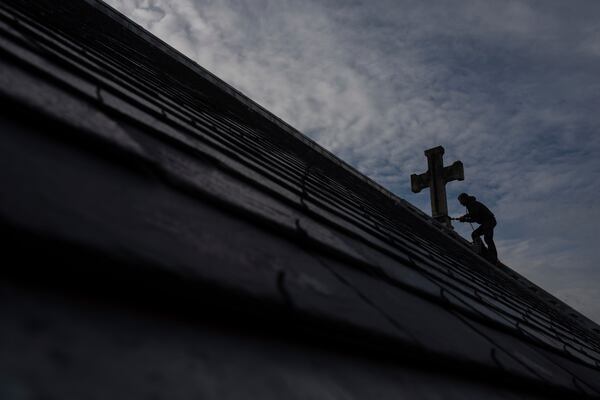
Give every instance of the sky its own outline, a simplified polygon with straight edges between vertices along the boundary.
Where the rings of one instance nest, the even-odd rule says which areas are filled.
[[[106,2],[363,173],[406,200],[430,214],[429,191],[413,194],[410,190],[410,174],[425,172],[427,165],[423,150],[440,145],[445,146],[445,164],[461,159],[465,167],[465,181],[448,183],[447,189],[451,216],[465,214],[455,197],[463,191],[474,195],[494,212],[498,220],[495,235],[501,261],[600,324],[600,225],[600,66],[600,1],[561,0],[525,1],[364,0],[105,0]],[[457,231],[469,238],[470,224],[457,224]]]

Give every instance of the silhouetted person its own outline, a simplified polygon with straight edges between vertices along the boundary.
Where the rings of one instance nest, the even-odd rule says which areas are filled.
[[[474,222],[480,224],[480,226],[472,232],[472,238],[474,242],[479,241],[482,234],[487,247],[487,253],[491,261],[495,263],[498,261],[496,246],[493,240],[493,230],[497,223],[494,214],[483,204],[475,199],[476,198],[465,193],[461,193],[458,197],[459,203],[467,208],[467,213],[457,219],[461,222]]]

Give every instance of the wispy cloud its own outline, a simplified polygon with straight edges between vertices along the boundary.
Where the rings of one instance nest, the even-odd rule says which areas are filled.
[[[466,181],[448,185],[452,213],[462,213],[454,199],[461,190],[474,193],[495,211],[500,222],[497,231],[501,259],[600,322],[600,291],[589,282],[600,282],[598,259],[600,210],[596,197],[600,190],[600,80],[597,73],[600,69],[600,2],[526,1],[493,2],[477,0],[459,2],[402,0],[348,1],[320,1],[262,0],[247,2],[232,0],[110,0],[106,1],[333,152],[401,196],[428,211],[428,195],[410,193],[408,176],[425,168],[424,149],[444,144],[447,160],[461,159],[466,165]],[[457,227],[466,235],[470,227]]]

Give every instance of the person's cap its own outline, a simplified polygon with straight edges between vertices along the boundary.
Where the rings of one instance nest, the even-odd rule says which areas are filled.
[[[469,195],[465,193],[461,193],[458,197],[459,202],[461,200],[466,200],[469,196]]]

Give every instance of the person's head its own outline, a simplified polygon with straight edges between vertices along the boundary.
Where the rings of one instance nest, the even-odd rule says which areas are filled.
[[[466,206],[466,205],[468,202],[470,196],[469,195],[465,193],[461,193],[458,197],[458,200],[461,205]]]

